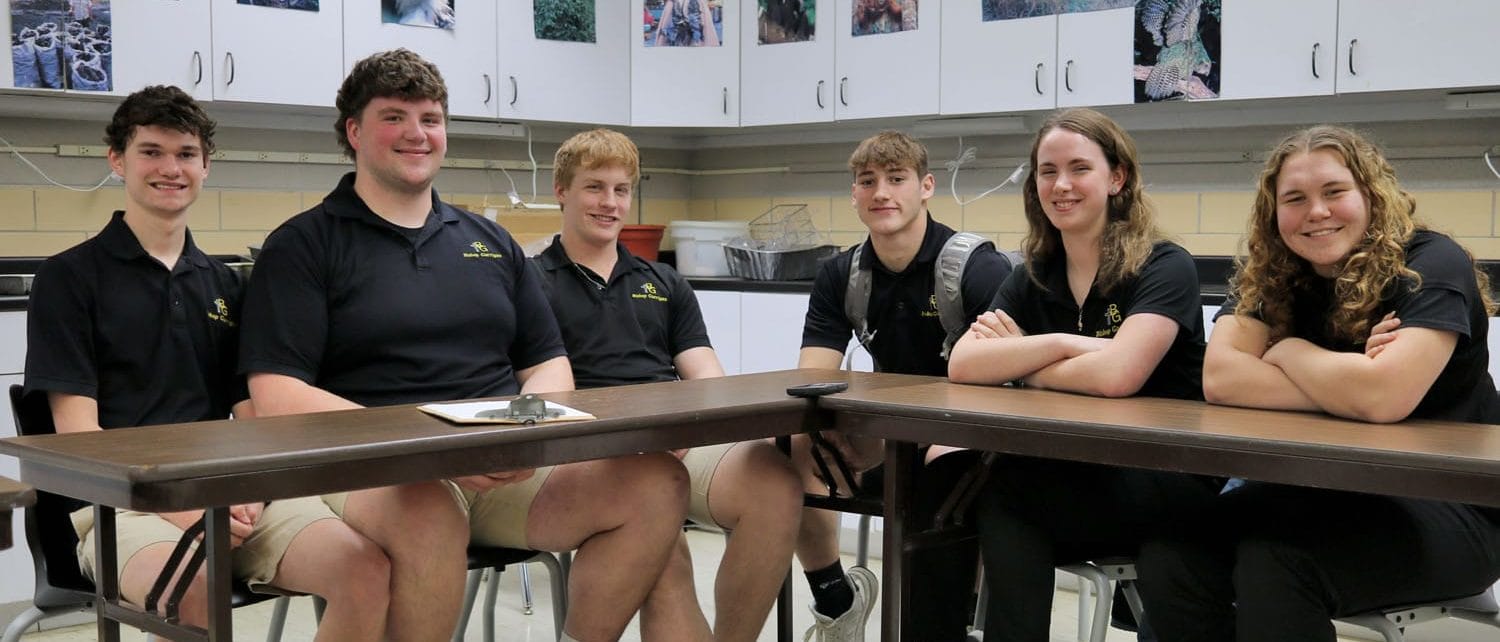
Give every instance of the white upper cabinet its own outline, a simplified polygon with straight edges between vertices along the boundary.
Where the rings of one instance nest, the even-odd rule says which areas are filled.
[[[1133,103],[1135,98],[1133,74],[1134,62],[1135,8],[1117,9],[1063,14],[1058,17],[1057,60],[1055,75],[1058,107],[1115,105]]]
[[[1049,109],[1055,106],[1057,99],[1055,81],[1058,17],[1054,15],[987,21],[982,20],[981,0],[953,0],[948,2],[943,15],[941,54],[941,113],[947,115]]]
[[[316,11],[243,5],[234,0],[212,0],[212,24],[213,56],[205,63],[211,66],[215,100],[297,105],[332,106],[343,75],[343,41],[342,0],[320,0]],[[174,32],[157,30],[160,39],[177,37]],[[363,4],[376,4],[371,0],[358,0]]]
[[[766,17],[761,15],[760,3],[753,0],[741,0],[741,62],[740,121],[743,126],[820,122],[827,122],[835,119],[835,18],[831,11],[815,11],[812,18],[797,10],[800,0],[769,0]]]
[[[631,105],[631,46],[642,37],[642,8],[620,0],[591,0],[593,17],[591,25],[575,24],[566,28],[558,18],[551,24],[537,25],[534,0],[502,0],[500,6],[498,39],[499,53],[496,89],[498,115],[504,119],[538,120],[610,125],[630,125]]]
[[[853,6],[856,0],[837,0],[828,4],[835,10],[835,52],[837,74],[832,93],[839,120],[933,114],[939,111],[941,15],[942,3],[935,0],[896,0],[892,2],[869,3],[883,8],[862,12],[856,19]],[[899,17],[883,7],[892,4],[902,5],[903,11]],[[856,30],[867,35],[854,35]]]
[[[496,5],[494,1],[455,2],[454,12],[434,15],[419,10],[407,15],[383,15],[382,3],[367,0],[351,2],[343,8],[343,30],[342,73],[346,74],[356,62],[376,52],[406,47],[439,67],[449,91],[449,111],[452,116],[484,118],[495,118],[500,87],[495,72],[496,48]]]
[[[631,77],[631,122],[637,126],[706,127],[739,125],[739,54],[741,39],[739,3],[753,0],[725,0],[720,11],[712,9],[706,0],[664,0],[661,5],[652,0],[631,0],[632,12],[621,25],[612,27],[626,30],[634,40],[630,47]],[[645,29],[644,14],[652,14],[655,28]]]
[[[1325,95],[1334,93],[1339,55],[1337,31],[1339,0],[1223,0],[1221,36],[1222,55],[1221,96],[1227,99]]]
[[[182,2],[178,0],[138,0],[134,2],[112,2],[112,43],[113,94],[125,95],[149,85],[164,84],[175,85],[200,100],[212,99],[213,78],[209,4],[205,2]],[[169,28],[172,36],[163,38],[163,31]]]
[[[1493,0],[1430,0],[1399,2],[1388,0],[1340,0],[1338,13],[1339,55],[1336,87],[1339,93],[1436,88],[1455,88],[1500,84],[1500,57],[1495,46],[1500,34],[1500,3]]]

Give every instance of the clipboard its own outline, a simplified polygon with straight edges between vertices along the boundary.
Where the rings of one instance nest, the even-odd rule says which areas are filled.
[[[594,415],[557,403],[543,400],[533,395],[524,395],[512,401],[488,401],[437,403],[418,406],[419,410],[457,424],[498,424],[527,425],[597,419]]]

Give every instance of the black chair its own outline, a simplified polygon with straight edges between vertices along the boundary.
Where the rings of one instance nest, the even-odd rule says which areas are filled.
[[[25,631],[43,619],[94,609],[95,587],[81,572],[76,554],[77,539],[70,517],[73,510],[84,505],[76,500],[38,490],[35,504],[25,509],[25,534],[35,570],[35,588],[32,606],[12,620],[0,638],[0,642],[17,642]],[[41,393],[26,395],[21,385],[10,385],[9,395],[17,433],[23,436],[53,434],[55,429],[45,395]],[[253,592],[243,583],[236,581],[233,587],[231,603],[236,608],[276,598],[267,638],[269,642],[279,642],[291,598]]]
[[[541,563],[548,569],[551,591],[554,626],[554,639],[561,639],[567,611],[567,569],[572,556],[566,552],[560,557],[548,552],[520,549],[471,545],[468,550],[468,575],[465,589],[464,602],[459,621],[452,638],[453,642],[463,642],[465,634],[482,577],[489,573],[490,579],[487,585],[484,609],[482,614],[483,638],[484,642],[494,642],[496,626],[494,613],[498,597],[498,579],[505,566],[516,564]],[[529,612],[529,596],[527,606]]]

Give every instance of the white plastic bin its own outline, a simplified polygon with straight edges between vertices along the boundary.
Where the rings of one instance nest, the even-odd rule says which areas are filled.
[[[677,271],[686,276],[730,276],[730,271],[721,244],[726,240],[748,234],[748,221],[701,221],[679,220],[671,222],[670,231],[676,251]]]

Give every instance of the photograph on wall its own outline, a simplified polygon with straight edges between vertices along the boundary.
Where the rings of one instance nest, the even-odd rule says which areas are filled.
[[[596,43],[595,0],[533,0],[534,18],[534,33],[536,39],[572,42]]]
[[[723,24],[724,0],[645,0],[643,19],[643,30],[645,47],[718,47],[723,43]]]
[[[813,41],[815,33],[817,0],[758,0],[758,41],[761,45]]]
[[[14,86],[20,88],[68,89],[82,91],[112,91],[112,68],[111,9],[109,0],[10,0]]]
[[[452,30],[455,26],[455,0],[381,0],[382,14],[382,22],[387,23]]]
[[[1056,0],[981,0],[981,19],[986,22],[1001,20],[1007,20],[1045,16],[1057,14],[1059,7]]]
[[[1061,4],[1060,13],[1077,13],[1129,8],[1136,5],[1139,0],[1062,0]]]
[[[1210,99],[1219,97],[1221,71],[1220,40],[1221,0],[1141,0],[1136,8],[1134,55],[1135,102],[1139,103],[1171,100]]]
[[[916,30],[918,26],[918,0],[852,0],[852,36],[874,35]]]
[[[290,9],[318,12],[320,0],[237,0],[238,4],[284,9]]]

